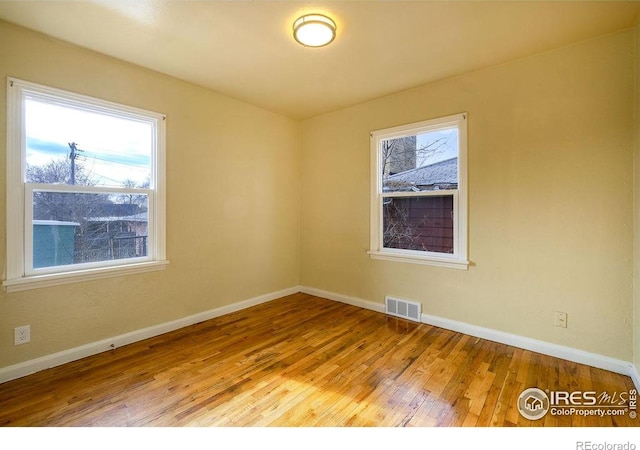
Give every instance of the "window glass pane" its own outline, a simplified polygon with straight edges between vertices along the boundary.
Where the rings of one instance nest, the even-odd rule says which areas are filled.
[[[422,191],[450,189],[457,189],[458,183],[458,128],[450,128],[394,139],[382,140],[380,145],[383,181],[383,192]]]
[[[98,193],[66,193],[37,191],[34,195],[33,212],[33,267],[37,268],[105,261],[147,256],[148,218],[148,196],[144,194],[128,194],[118,195]]]
[[[25,98],[26,161],[27,165],[26,182],[36,183],[103,186],[149,187],[154,128],[151,122],[118,117],[111,114],[94,112],[32,98]]]
[[[396,197],[389,197],[383,198],[383,247],[388,248],[453,254],[454,249],[453,208],[453,196]]]

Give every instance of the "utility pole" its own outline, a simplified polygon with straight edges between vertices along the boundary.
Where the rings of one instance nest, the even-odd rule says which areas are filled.
[[[75,162],[78,156],[79,156],[77,152],[82,152],[82,150],[78,149],[77,148],[77,144],[74,142],[72,142],[68,144],[71,150],[70,151],[69,156],[71,167],[70,185],[75,185]]]

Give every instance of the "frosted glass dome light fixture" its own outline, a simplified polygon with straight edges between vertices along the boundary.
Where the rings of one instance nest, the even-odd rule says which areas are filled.
[[[293,35],[295,40],[304,46],[309,47],[320,47],[325,46],[332,42],[336,36],[336,23],[330,18],[321,14],[309,14],[300,17],[293,23]]]

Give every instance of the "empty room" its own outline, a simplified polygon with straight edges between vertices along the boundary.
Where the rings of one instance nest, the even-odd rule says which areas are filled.
[[[0,292],[0,426],[9,427],[427,428],[619,428],[639,426],[636,396],[640,381],[640,1],[547,1],[215,1],[89,0],[85,1],[0,1],[0,174],[2,288]]]

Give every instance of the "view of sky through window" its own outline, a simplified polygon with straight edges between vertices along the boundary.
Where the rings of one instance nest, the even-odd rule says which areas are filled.
[[[52,163],[65,161],[70,165],[71,144],[75,142],[76,152],[75,164],[82,176],[78,178],[77,184],[87,184],[101,186],[147,187],[149,182],[154,129],[152,123],[84,109],[27,98],[25,102],[26,160],[28,169],[43,168]]]

